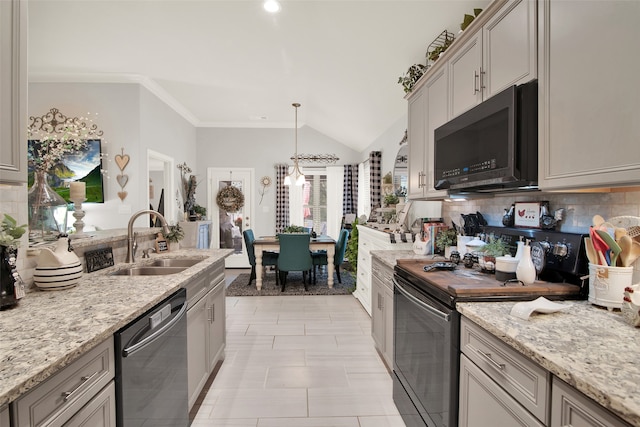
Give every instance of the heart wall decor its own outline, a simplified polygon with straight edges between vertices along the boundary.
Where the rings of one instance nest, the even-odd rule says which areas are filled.
[[[122,173],[117,175],[116,179],[118,183],[121,188],[121,191],[117,193],[122,202],[127,197],[128,193],[124,189],[128,182],[129,178],[127,174]],[[121,148],[121,154],[115,156],[115,161],[121,172],[123,172],[130,160],[130,156],[124,153],[124,148]]]

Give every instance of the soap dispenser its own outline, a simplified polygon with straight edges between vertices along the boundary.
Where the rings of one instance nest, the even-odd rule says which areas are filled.
[[[521,281],[526,285],[530,285],[534,283],[536,278],[536,270],[532,260],[531,253],[531,247],[528,240],[527,240],[526,244],[523,244],[522,249],[522,254],[518,263],[516,270],[516,275],[517,279]]]

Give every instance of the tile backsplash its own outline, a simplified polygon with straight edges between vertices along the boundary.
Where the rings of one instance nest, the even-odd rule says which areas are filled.
[[[556,209],[562,208],[566,210],[564,219],[560,224],[559,231],[574,233],[587,233],[594,215],[598,214],[606,219],[617,216],[640,216],[640,191],[629,191],[625,192],[597,193],[572,193],[568,194],[552,193],[528,193],[515,195],[501,195],[491,198],[449,202],[443,202],[442,209],[442,216],[449,225],[453,219],[459,225],[462,221],[460,215],[465,214],[479,212],[485,217],[489,225],[502,226],[502,218],[505,209],[509,209],[513,202],[527,202],[548,201],[551,215]]]

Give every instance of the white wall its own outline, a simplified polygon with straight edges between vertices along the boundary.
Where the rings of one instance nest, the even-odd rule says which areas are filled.
[[[132,212],[147,208],[148,184],[146,177],[147,159],[147,147],[175,158],[176,163],[186,161],[195,171],[195,128],[146,89],[136,83],[63,83],[59,82],[45,83],[29,83],[29,116],[41,116],[54,107],[67,116],[85,116],[89,112],[95,116],[95,121],[104,132],[102,149],[108,156],[103,161],[103,168],[109,172],[104,178],[105,192],[105,204],[83,204],[86,214],[84,221],[87,225],[104,229],[125,228]],[[115,178],[121,173],[128,175],[129,179],[124,189],[128,194],[123,202],[117,194],[121,189]],[[122,173],[113,160],[115,156],[123,153],[130,156],[130,161]]]
[[[199,175],[205,176],[208,167],[254,168],[254,209],[256,217],[252,223],[257,235],[273,233],[275,224],[275,165],[281,163],[293,164],[290,158],[294,153],[294,129],[260,129],[238,128],[197,128],[197,158],[196,165]],[[341,159],[336,163],[340,165],[361,162],[361,154],[326,136],[306,126],[298,130],[298,153],[333,153]],[[264,175],[272,178],[273,183],[267,190],[260,205],[259,182]],[[207,194],[203,191],[197,191],[196,198],[199,205],[206,206]],[[211,190],[207,182],[207,192]]]

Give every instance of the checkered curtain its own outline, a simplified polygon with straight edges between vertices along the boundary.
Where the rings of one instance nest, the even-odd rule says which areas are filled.
[[[371,208],[373,209],[381,206],[381,159],[382,153],[379,151],[372,151],[369,156],[370,172],[370,198]]]
[[[357,214],[358,192],[358,164],[352,164],[350,165],[344,165],[343,195],[343,215],[348,214]]]
[[[289,214],[289,188],[284,185],[284,179],[288,172],[288,165],[284,164],[279,164],[275,166],[276,172],[276,222],[275,226],[276,234],[281,233],[284,228],[288,226],[290,221]]]

